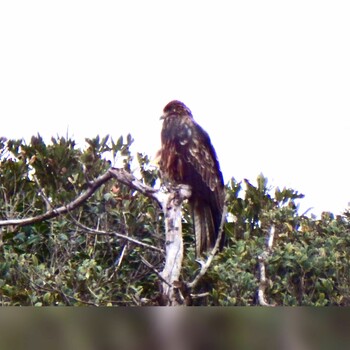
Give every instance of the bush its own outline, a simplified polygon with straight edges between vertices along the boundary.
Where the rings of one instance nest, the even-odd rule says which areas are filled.
[[[90,183],[119,161],[128,172],[137,160],[142,181],[149,186],[155,186],[158,178],[157,169],[151,166],[148,156],[140,153],[133,159],[130,150],[132,136],[120,137],[116,142],[108,137],[87,139],[85,149],[78,149],[73,139],[53,138],[48,145],[38,134],[27,144],[22,140],[0,139],[0,217],[2,221],[0,247],[0,300],[3,305],[153,305],[158,303],[160,279],[154,270],[161,271],[165,254],[153,249],[149,249],[121,238],[117,233],[131,237],[160,249],[164,248],[164,231],[162,213],[157,203],[124,185],[113,181],[106,182],[81,206],[65,215],[27,225],[9,225],[9,220],[33,217],[68,204],[88,189]],[[192,293],[199,295],[190,302],[195,305],[258,305],[257,292],[261,283],[259,256],[266,254],[264,262],[268,279],[264,297],[269,303],[279,305],[310,305],[321,306],[349,304],[349,211],[335,217],[330,213],[324,213],[320,220],[299,214],[296,201],[304,196],[292,189],[269,188],[267,178],[260,174],[255,185],[248,181],[238,182],[233,178],[227,186],[228,199],[228,221],[225,226],[227,243],[222,252],[215,257],[208,271]],[[188,208],[184,205],[183,228],[186,250],[182,276],[184,281],[191,281],[200,268],[195,259],[191,220]],[[274,243],[271,250],[267,250],[267,239],[272,226],[275,228]]]

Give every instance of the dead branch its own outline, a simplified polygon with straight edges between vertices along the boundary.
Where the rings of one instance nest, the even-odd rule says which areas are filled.
[[[139,181],[135,176],[123,169],[119,168],[111,168],[108,172],[115,178],[120,182],[154,200],[162,207],[165,201],[165,197],[167,195],[154,188],[146,185]]]
[[[35,182],[38,187],[40,196],[42,197],[46,205],[46,209],[49,211],[52,210],[52,205],[50,201],[46,195],[44,188],[43,189],[36,175],[33,175],[33,178]]]
[[[163,278],[168,283],[162,283],[162,292],[169,306],[173,306],[178,305],[176,291],[177,289],[174,284],[179,280],[182,266],[183,254],[182,220],[182,214],[181,210],[183,201],[191,196],[191,191],[189,186],[181,185],[174,189],[166,196],[166,200],[163,204],[163,208],[165,220],[166,244],[166,259],[164,268],[161,274]]]
[[[171,287],[171,285],[168,281],[164,279],[160,272],[149,262],[141,255],[140,255],[142,263],[149,268],[165,283],[170,287]]]
[[[88,233],[98,235],[106,235],[115,236],[140,246],[157,251],[164,254],[164,250],[155,246],[142,242],[136,239],[129,236],[127,236],[123,234],[115,232],[104,231],[90,228],[82,224],[73,218],[71,219],[73,219],[76,226],[77,226]]]
[[[258,290],[258,300],[260,305],[263,306],[276,306],[273,304],[269,304],[266,299],[265,293],[266,289],[268,286],[268,280],[266,277],[266,269],[265,265],[266,261],[271,254],[272,252],[274,237],[275,231],[275,227],[273,224],[270,229],[269,235],[266,244],[266,249],[263,253],[258,256],[259,265],[260,279]]]
[[[211,294],[208,292],[203,292],[205,293],[195,294],[190,294],[191,298],[194,299],[204,298],[209,296]]]
[[[120,268],[121,265],[127,249],[127,244],[125,244],[122,249],[122,251],[118,259],[115,264],[117,266],[114,269],[114,270],[108,279],[109,282],[112,281],[112,280]]]

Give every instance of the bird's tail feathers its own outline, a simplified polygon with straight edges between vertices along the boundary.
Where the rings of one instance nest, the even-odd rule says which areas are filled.
[[[215,228],[211,210],[210,206],[206,204],[199,201],[194,201],[192,204],[193,218],[196,246],[196,257],[199,257],[202,252],[206,251],[214,246],[216,241],[217,235]]]

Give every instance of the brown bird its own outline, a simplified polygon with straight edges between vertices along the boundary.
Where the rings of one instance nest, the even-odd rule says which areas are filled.
[[[193,219],[196,242],[196,256],[198,257],[203,252],[214,246],[219,232],[225,198],[223,179],[216,153],[211,143],[209,135],[195,121],[189,108],[179,101],[174,100],[167,104],[163,111],[163,125],[161,133],[160,168],[163,177],[172,184],[185,184],[191,186],[192,193],[189,202],[192,213]],[[224,239],[223,234],[221,244],[221,246]]]

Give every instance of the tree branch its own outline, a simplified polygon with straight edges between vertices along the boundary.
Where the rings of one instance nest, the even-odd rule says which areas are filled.
[[[163,278],[167,283],[162,282],[162,292],[167,305],[174,306],[179,304],[177,300],[176,289],[177,289],[175,285],[178,280],[179,282],[182,265],[183,255],[182,218],[182,214],[181,209],[183,200],[184,200],[190,197],[191,193],[190,187],[185,185],[181,185],[172,189],[171,192],[166,195],[166,200],[162,206],[164,212],[165,222],[166,246],[166,259],[164,268],[161,274]]]
[[[99,187],[114,177],[120,182],[141,193],[157,201],[161,207],[164,200],[164,194],[153,188],[145,185],[134,177],[134,176],[123,169],[111,168],[108,171],[94,180],[88,183],[88,189],[71,202],[58,208],[51,208],[44,213],[37,216],[21,219],[14,219],[0,220],[0,226],[22,226],[35,224],[35,223],[51,219],[60,215],[62,215],[74,210],[81,205],[94,194]]]
[[[35,182],[38,187],[39,191],[39,193],[43,199],[46,205],[46,209],[49,211],[52,210],[52,205],[48,198],[47,197],[45,191],[40,184],[40,183],[36,175],[33,175],[33,178]]]
[[[270,230],[266,244],[266,249],[263,253],[258,256],[259,265],[260,279],[258,290],[258,300],[260,305],[263,306],[276,306],[273,304],[269,304],[266,300],[265,292],[267,287],[268,287],[268,281],[266,277],[266,270],[265,263],[269,256],[271,255],[272,251],[275,231],[275,227],[273,224],[270,229]]]
[[[123,169],[119,168],[110,168],[109,173],[120,182],[141,193],[148,197],[153,199],[162,207],[165,200],[166,195],[158,190],[144,184],[138,180],[135,176]]]
[[[164,279],[160,272],[149,262],[141,255],[140,255],[142,263],[152,270],[162,281],[170,287],[171,287],[171,285],[168,281]]]
[[[0,226],[7,226],[11,225],[18,226],[22,226],[29,225],[56,217],[60,215],[65,214],[75,209],[84,203],[87,199],[91,197],[98,188],[103,184],[112,178],[112,174],[108,171],[99,177],[91,183],[89,188],[74,200],[68,204],[55,209],[51,209],[47,211],[43,214],[33,217],[22,219],[16,219],[0,220]]]
[[[97,235],[112,235],[130,242],[144,247],[150,249],[155,250],[159,252],[164,254],[164,250],[155,246],[142,242],[134,238],[119,233],[113,232],[103,231],[90,228],[82,224],[73,218],[74,221],[77,226],[86,231],[89,233]]]

